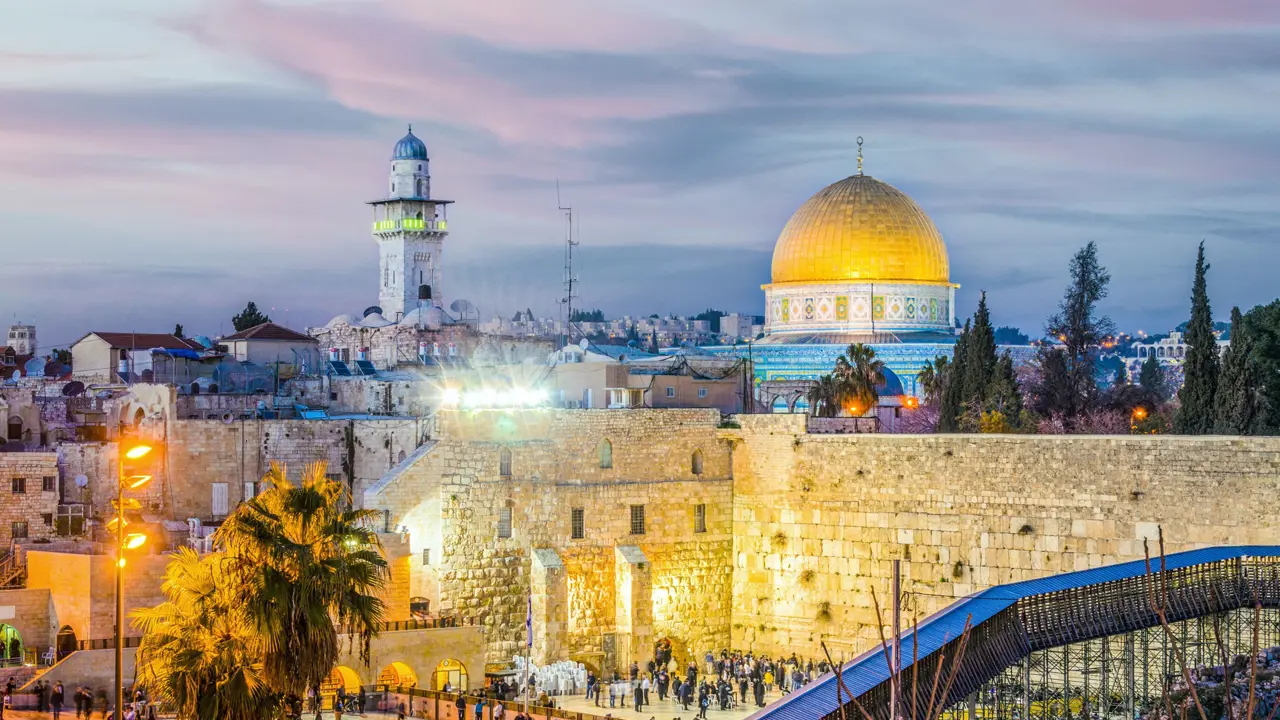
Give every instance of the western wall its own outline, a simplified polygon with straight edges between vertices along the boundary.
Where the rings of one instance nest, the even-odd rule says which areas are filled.
[[[891,560],[902,558],[908,615],[923,615],[989,585],[1143,557],[1143,541],[1163,525],[1171,551],[1212,544],[1280,543],[1280,521],[1272,509],[1280,484],[1280,438],[1124,436],[810,435],[804,415],[738,415],[725,424],[714,410],[541,411],[441,413],[436,438],[366,492],[364,504],[391,512],[391,523],[407,531],[413,554],[411,592],[431,599],[431,611],[477,618],[485,625],[489,663],[504,663],[523,648],[527,595],[534,593],[535,657],[547,660],[572,657],[602,668],[650,657],[655,639],[670,638],[679,652],[734,647],[817,656],[820,640],[846,655],[867,648],[876,636],[871,590],[886,602]],[[644,534],[631,533],[631,505],[645,506]],[[584,538],[572,538],[573,508],[583,508]],[[601,468],[599,445],[606,438],[612,447],[612,467]],[[706,532],[698,532],[694,514],[703,505]],[[695,450],[702,456],[700,475],[692,471]],[[503,474],[503,450],[510,453],[509,477]]]

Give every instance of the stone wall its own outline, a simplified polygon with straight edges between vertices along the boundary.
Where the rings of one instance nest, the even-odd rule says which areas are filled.
[[[406,527],[416,556],[414,592],[430,599],[433,611],[480,619],[485,624],[489,663],[508,662],[523,646],[533,548],[554,548],[564,564],[567,607],[545,611],[564,618],[566,652],[600,667],[616,638],[616,547],[638,547],[651,567],[653,635],[700,647],[725,645],[728,641],[731,484],[729,446],[715,435],[721,414],[713,410],[556,411],[540,410],[521,412],[443,412],[438,418],[438,438],[431,450],[366,492],[365,505],[391,511],[393,524]],[[644,506],[644,534],[631,534],[632,505]],[[572,508],[582,508],[584,538],[572,538]],[[706,532],[694,532],[694,507],[705,506]],[[510,512],[511,538],[498,537],[499,521]],[[601,468],[601,443],[609,442],[612,467]],[[501,475],[503,451],[510,453],[510,477]],[[702,474],[693,474],[694,451],[702,453]],[[430,564],[420,562],[426,550]]]
[[[166,459],[169,482],[166,500],[170,518],[213,518],[212,483],[227,483],[228,510],[244,498],[245,483],[259,482],[274,462],[283,463],[293,479],[310,463],[325,462],[328,473],[352,481],[357,499],[366,485],[381,476],[416,448],[427,423],[416,418],[364,418],[319,420],[248,420],[225,423],[219,420],[181,420],[170,422]]]
[[[1163,526],[1170,552],[1208,545],[1280,543],[1280,519],[1273,507],[1280,485],[1280,439],[1152,436],[1004,436],[806,435],[803,416],[743,416],[740,430],[722,431],[734,444],[733,645],[766,652],[817,655],[820,640],[849,652],[868,648],[876,634],[871,592],[887,603],[891,560],[902,559],[908,614],[925,615],[967,594],[992,585],[1142,558],[1143,542]]]
[[[55,533],[53,521],[59,500],[57,454],[49,452],[0,453],[0,547],[7,549],[14,540],[14,531],[25,527],[26,538],[17,538],[18,543],[25,543],[52,538]],[[47,477],[49,490],[45,491]]]

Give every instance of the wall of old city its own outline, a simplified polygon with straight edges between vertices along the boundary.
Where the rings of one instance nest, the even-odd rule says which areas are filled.
[[[1163,526],[1170,552],[1207,545],[1280,543],[1280,517],[1274,511],[1274,499],[1280,491],[1280,438],[1127,436],[805,435],[803,416],[740,416],[741,430],[722,431],[734,445],[733,644],[763,651],[818,655],[820,640],[849,653],[869,647],[877,634],[871,592],[886,602],[892,559],[902,559],[909,614],[925,615],[986,586],[1142,558],[1143,542]]]
[[[296,479],[310,463],[325,462],[328,474],[351,480],[357,497],[361,496],[364,487],[384,474],[417,447],[427,424],[416,418],[365,418],[353,419],[303,420],[244,420],[225,423],[220,420],[178,420],[169,424],[167,445],[168,503],[172,517],[214,518],[213,484],[225,483],[229,509],[245,497],[245,484],[260,482],[275,461],[286,466],[289,476]]]
[[[568,575],[564,606],[549,609],[549,616],[564,618],[564,655],[583,658],[598,668],[616,627],[615,547],[638,546],[648,563],[653,590],[652,634],[690,646],[724,645],[728,639],[731,487],[729,446],[715,435],[721,416],[714,410],[559,411],[538,410],[521,412],[442,412],[434,445],[366,492],[365,505],[390,511],[393,525],[406,527],[417,558],[413,592],[431,600],[432,611],[480,619],[485,625],[489,663],[506,662],[522,648],[531,570],[530,549],[554,548]],[[644,533],[631,534],[631,505],[645,506]],[[572,508],[582,508],[584,538],[572,538]],[[694,507],[705,506],[706,532],[694,532]],[[503,511],[511,512],[511,538],[497,537]],[[609,441],[612,467],[601,468],[601,442]],[[510,452],[510,477],[503,477],[503,451]],[[701,453],[700,473],[694,474],[694,452]]]

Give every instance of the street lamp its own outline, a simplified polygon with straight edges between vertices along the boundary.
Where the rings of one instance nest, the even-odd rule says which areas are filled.
[[[119,463],[117,494],[114,504],[115,514],[107,529],[113,529],[117,539],[116,568],[115,684],[115,717],[121,718],[124,699],[123,674],[124,599],[123,582],[125,562],[124,551],[140,548],[147,541],[147,536],[141,532],[125,533],[127,523],[124,513],[127,508],[139,507],[137,500],[126,501],[124,495],[125,489],[134,490],[139,489],[152,479],[152,475],[133,471],[134,467],[128,467],[127,461],[139,461],[152,452],[153,448],[145,444],[137,444],[124,451],[123,446]],[[135,660],[135,678],[137,669]]]

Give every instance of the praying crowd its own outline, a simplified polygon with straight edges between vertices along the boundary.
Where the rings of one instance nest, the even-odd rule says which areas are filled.
[[[749,652],[721,650],[718,656],[708,650],[701,659],[701,663],[691,660],[682,667],[672,656],[670,647],[659,644],[654,658],[644,668],[634,662],[627,673],[604,678],[588,673],[586,680],[586,698],[599,707],[630,707],[639,712],[650,706],[654,697],[660,703],[669,703],[684,711],[696,709],[698,718],[706,718],[708,709],[728,710],[741,706],[764,707],[766,696],[776,691],[785,694],[799,689],[829,669],[825,661],[815,664],[795,656],[774,658]]]

